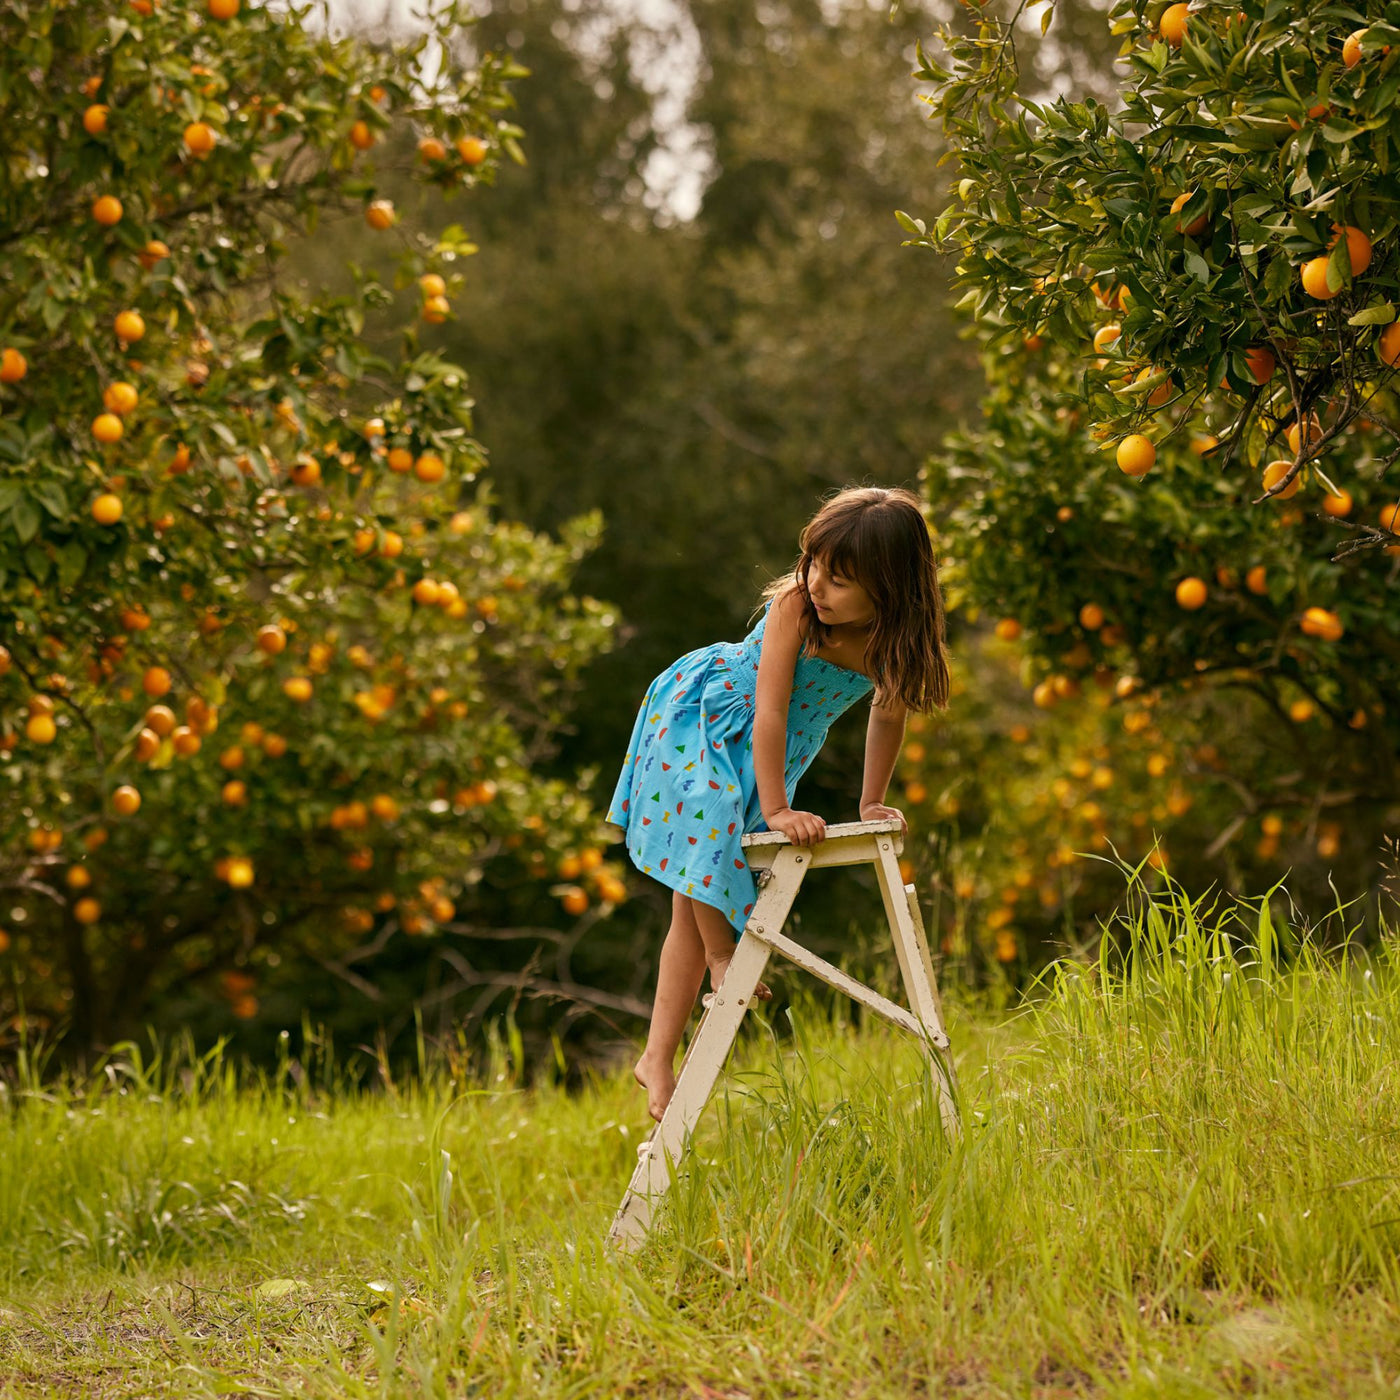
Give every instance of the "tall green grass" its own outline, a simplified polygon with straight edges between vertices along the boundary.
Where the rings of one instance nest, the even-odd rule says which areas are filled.
[[[262,1074],[178,1047],[145,1057],[130,1045],[85,1083],[47,1082],[32,1062],[5,1087],[0,1149],[0,1373],[78,1394],[388,1396],[775,1395],[1394,1395],[1400,1368],[1396,1255],[1400,1240],[1400,1111],[1395,1107],[1400,946],[1390,934],[1368,952],[1276,922],[1273,901],[1193,900],[1174,885],[1152,893],[1134,879],[1131,899],[1096,959],[1056,964],[1013,1016],[948,1006],[962,1089],[963,1133],[945,1141],[927,1067],[908,1040],[798,988],[783,1025],[755,1015],[643,1251],[619,1258],[602,1244],[649,1120],[626,1066],[571,1095],[549,1080],[526,1084],[507,1036],[474,1072],[430,1056],[413,1082],[358,1088],[323,1050]]]

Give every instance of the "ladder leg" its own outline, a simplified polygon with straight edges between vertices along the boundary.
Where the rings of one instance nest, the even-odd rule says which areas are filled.
[[[628,1251],[641,1243],[649,1227],[653,1206],[670,1185],[667,1157],[677,1166],[727,1057],[771,952],[767,943],[746,931],[684,1058],[674,1092],[658,1126],[648,1140],[610,1230],[609,1241]]]
[[[765,929],[781,931],[809,865],[805,859],[799,861],[790,847],[778,853],[771,868],[771,878],[764,882],[723,980],[685,1053],[673,1096],[661,1120],[648,1139],[607,1237],[624,1251],[637,1247],[646,1235],[654,1204],[671,1184],[666,1159],[678,1165],[688,1137],[708,1099],[772,952],[762,936]]]
[[[925,1047],[937,1080],[941,1121],[950,1138],[958,1132],[956,1088],[949,1042],[942,1020],[941,1005],[917,901],[912,890],[904,885],[891,840],[882,837],[877,844],[876,874],[911,1009],[926,1031]]]

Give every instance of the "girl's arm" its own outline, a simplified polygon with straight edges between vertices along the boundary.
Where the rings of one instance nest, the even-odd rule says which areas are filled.
[[[795,589],[774,599],[766,620],[756,681],[754,737],[754,769],[761,810],[765,820],[771,823],[772,816],[788,806],[785,781],[788,712],[797,658],[801,642],[799,628],[802,606],[799,592]]]
[[[885,806],[885,796],[904,739],[906,707],[896,702],[894,708],[884,709],[872,705],[868,725],[860,812],[863,820],[877,819],[881,816],[903,814]],[[867,808],[878,809],[867,815]]]

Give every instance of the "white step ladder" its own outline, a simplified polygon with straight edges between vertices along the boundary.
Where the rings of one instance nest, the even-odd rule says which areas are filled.
[[[758,897],[718,991],[706,999],[707,1007],[683,1059],[675,1090],[663,1117],[639,1149],[639,1162],[609,1231],[608,1242],[627,1252],[645,1240],[654,1207],[671,1182],[671,1167],[677,1167],[723,1066],[771,954],[775,951],[919,1039],[934,1071],[943,1130],[952,1138],[958,1133],[957,1087],[938,991],[914,885],[903,883],[897,858],[903,847],[902,822],[894,818],[827,826],[825,839],[811,847],[797,847],[779,832],[750,833],[741,839],[750,867],[757,872]],[[781,930],[809,869],[870,862],[875,868],[910,1011],[886,999],[783,934]]]

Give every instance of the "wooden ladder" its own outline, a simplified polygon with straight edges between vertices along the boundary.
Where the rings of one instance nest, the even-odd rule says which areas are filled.
[[[608,1241],[625,1251],[636,1248],[646,1237],[654,1207],[667,1189],[730,1050],[771,954],[775,951],[919,1039],[934,1071],[943,1130],[952,1138],[958,1131],[957,1087],[939,996],[914,885],[903,883],[897,858],[903,847],[902,822],[895,818],[827,826],[825,839],[811,847],[796,847],[780,832],[751,833],[741,838],[750,867],[757,872],[758,897],[719,990],[706,998],[706,1010],[684,1056],[673,1096],[659,1123],[639,1149],[639,1162],[609,1231]],[[809,869],[869,862],[875,870],[910,1011],[883,997],[783,934],[781,930]]]

